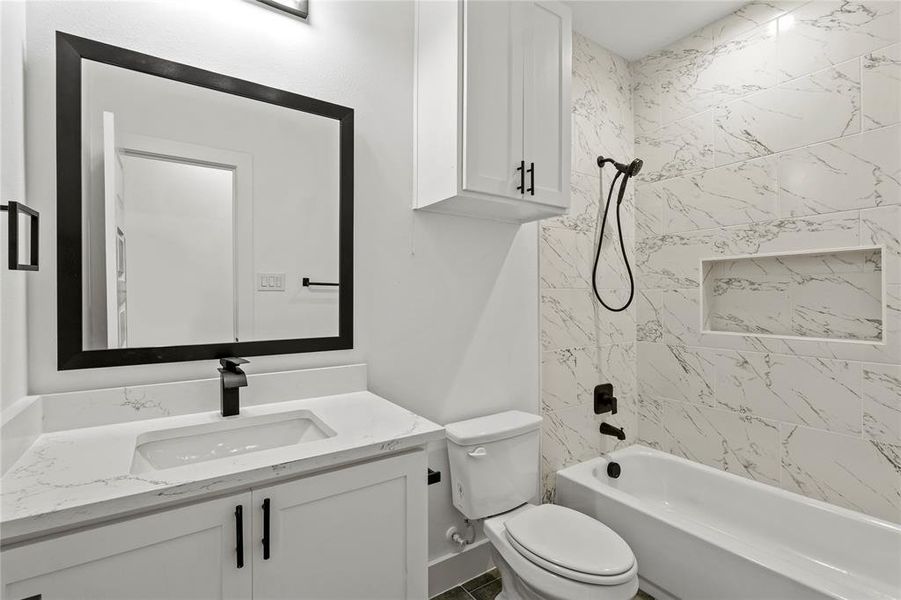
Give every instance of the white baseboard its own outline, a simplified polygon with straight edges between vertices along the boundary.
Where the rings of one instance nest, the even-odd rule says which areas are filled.
[[[433,597],[441,593],[475,577],[493,568],[489,552],[490,542],[484,538],[469,546],[463,551],[446,554],[434,560],[429,562],[429,598]]]

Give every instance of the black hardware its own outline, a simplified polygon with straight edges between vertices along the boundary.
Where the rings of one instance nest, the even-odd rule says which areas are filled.
[[[429,468],[428,470],[427,481],[428,485],[432,485],[441,482],[441,475],[440,471],[436,471]]]
[[[526,191],[533,196],[535,195],[534,187],[535,175],[535,162],[530,163],[530,167],[527,171],[530,175],[530,187]]]
[[[598,156],[597,161],[599,169],[603,169],[605,164],[612,163],[617,170],[611,184],[601,221],[601,225],[592,272],[592,286],[595,297],[603,307],[612,312],[620,312],[626,309],[634,299],[635,285],[632,271],[627,255],[621,226],[620,207],[624,198],[627,184],[630,178],[638,174],[644,163],[641,159],[634,159],[628,166],[609,158]],[[615,186],[621,175],[622,179],[619,190],[616,207],[617,226],[620,242],[620,249],[629,279],[629,297],[621,307],[612,307],[603,300],[597,284],[597,271],[608,214]]]
[[[12,270],[35,271],[39,270],[38,254],[39,250],[39,213],[23,204],[12,201],[5,205],[0,205],[0,211],[8,212],[8,268]],[[28,263],[19,263],[19,213],[28,215],[30,219],[30,254]]]
[[[525,185],[525,162],[526,161],[522,160],[516,170],[520,175],[520,185],[516,189],[519,193],[524,193]]]
[[[608,476],[615,479],[619,477],[621,473],[621,468],[620,464],[614,461],[610,461],[607,466],[606,473],[607,471]]]
[[[609,412],[612,414],[617,414],[617,399],[613,395],[613,385],[609,383],[596,385],[594,389],[594,414],[601,414]]]
[[[262,504],[263,518],[263,536],[261,540],[263,551],[263,559],[267,561],[270,557],[270,498],[264,499]]]
[[[198,68],[61,32],[56,32],[57,227],[57,363],[60,370],[216,359],[225,356],[251,356],[353,349],[354,109]],[[338,293],[339,317],[338,336],[115,349],[87,350],[83,338],[84,304],[83,285],[82,122],[82,63],[88,60],[292,109],[331,119],[339,126],[339,280],[341,284]]]
[[[221,415],[224,417],[234,416],[238,415],[240,411],[239,394],[239,388],[247,386],[247,379],[246,375],[239,365],[246,364],[250,361],[245,359],[236,357],[220,358],[220,363],[223,367],[218,369],[220,376],[221,406]]]
[[[318,282],[312,281],[307,277],[302,278],[302,287],[319,286],[332,286],[337,287],[341,284],[337,283],[327,282]]]
[[[601,434],[605,435],[609,435],[615,437],[619,440],[625,440],[625,434],[623,429],[615,427],[603,421],[600,426],[599,430]]]
[[[623,164],[618,162],[613,159],[601,156],[598,156],[597,161],[598,166],[602,169],[605,164],[611,164],[621,173],[630,177],[636,176],[640,171],[643,165],[643,161],[640,159],[635,159],[628,165]]]
[[[236,529],[236,554],[237,552],[236,566],[238,569],[243,568],[244,564],[243,519],[243,505],[237,505],[235,509]]]

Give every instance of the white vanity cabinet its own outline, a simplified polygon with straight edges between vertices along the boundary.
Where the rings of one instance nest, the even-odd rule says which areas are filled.
[[[2,551],[4,600],[22,600],[39,597],[43,600],[128,600],[140,598],[349,600],[356,599],[420,599],[427,596],[427,521],[426,460],[424,451],[415,451],[224,497],[38,541]],[[264,499],[269,501],[269,554],[264,557]],[[243,566],[239,568],[238,537],[243,537]],[[236,508],[241,507],[241,520],[236,515]]]
[[[244,536],[245,567],[236,569],[236,508],[243,505],[245,534],[249,533],[246,523],[251,504],[251,492],[239,494],[39,541],[2,552],[3,598],[7,600],[22,600],[38,597],[42,600],[123,600],[161,598],[245,599],[251,596],[251,570],[247,561],[251,547],[249,534]]]
[[[569,207],[570,150],[571,10],[560,2],[535,2],[511,0],[438,0],[416,3],[416,80],[415,119],[416,189],[414,208],[515,222],[525,222],[563,214]]]
[[[269,554],[255,550],[253,554],[253,600],[332,600],[345,599],[376,600],[420,599],[427,598],[427,504],[425,454],[419,452],[252,491],[255,508],[254,529],[265,533],[263,503],[269,502]]]

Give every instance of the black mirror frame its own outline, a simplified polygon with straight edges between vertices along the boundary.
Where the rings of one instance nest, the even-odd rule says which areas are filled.
[[[354,113],[353,109],[91,40],[57,31],[56,38],[57,184],[57,346],[58,370],[65,370],[212,359],[232,356],[254,356],[329,351],[353,348],[353,297]],[[86,59],[334,119],[340,122],[339,253],[339,328],[337,337],[328,337],[117,349],[85,350],[83,344],[82,238],[81,59]]]

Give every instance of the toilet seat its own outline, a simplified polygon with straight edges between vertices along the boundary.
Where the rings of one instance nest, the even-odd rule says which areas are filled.
[[[559,574],[529,558],[516,546],[506,531],[506,523],[517,516],[536,509],[535,505],[525,504],[513,510],[487,519],[483,523],[483,530],[491,545],[492,556],[504,579],[504,586],[510,600],[631,600],[638,591],[638,565],[636,560],[627,572],[608,577],[599,576],[591,582],[577,580],[575,571],[563,571]]]
[[[512,547],[522,556],[544,569],[568,579],[594,585],[612,585],[630,577],[635,564],[634,554],[622,538],[609,528],[596,520],[574,510],[556,505],[547,504],[533,507],[508,519],[505,524],[506,537]]]

